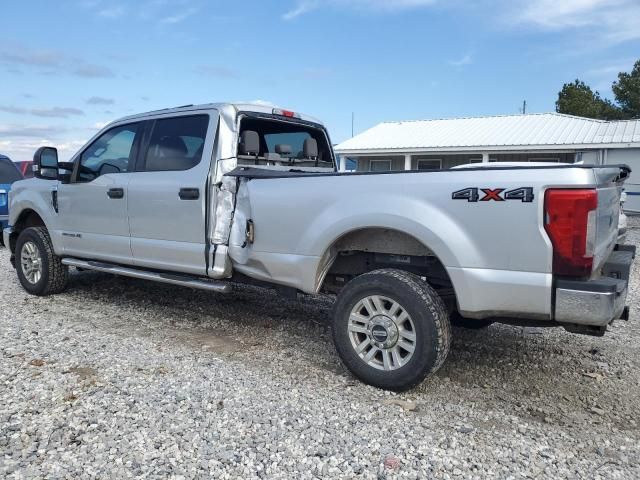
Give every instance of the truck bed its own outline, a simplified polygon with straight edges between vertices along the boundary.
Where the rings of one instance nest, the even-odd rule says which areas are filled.
[[[615,246],[620,184],[631,170],[626,166],[561,165],[557,166],[524,166],[520,167],[486,167],[455,170],[346,173],[341,172],[313,173],[292,169],[286,171],[251,167],[236,168],[227,175],[238,178],[240,182],[236,215],[251,220],[255,228],[255,243],[246,245],[243,225],[235,222],[230,245],[230,253],[236,271],[311,293],[320,290],[322,272],[333,245],[350,232],[375,228],[384,228],[406,233],[420,242],[445,268],[455,290],[460,312],[477,318],[510,315],[532,318],[552,319],[552,245],[544,228],[543,207],[544,192],[548,187],[598,188],[601,204],[598,211],[598,261],[603,261]],[[454,193],[471,190],[495,192],[488,199],[456,198]],[[529,199],[503,199],[507,192],[529,189],[533,196]]]

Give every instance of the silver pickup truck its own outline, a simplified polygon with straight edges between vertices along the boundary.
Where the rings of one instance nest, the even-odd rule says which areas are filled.
[[[572,332],[602,335],[612,320],[629,317],[625,302],[634,248],[616,244],[621,187],[629,172],[628,167],[575,165],[472,168],[458,170],[364,173],[338,173],[328,133],[318,120],[290,111],[250,104],[213,104],[162,110],[123,118],[105,127],[68,162],[58,162],[56,149],[42,146],[34,157],[35,178],[15,183],[11,192],[9,226],[3,233],[21,284],[30,294],[45,295],[64,291],[70,266],[224,293],[237,281],[272,287],[285,294],[337,294],[332,316],[333,341],[343,362],[360,380],[383,389],[402,390],[413,387],[444,364],[451,340],[451,323],[474,328],[498,322],[526,325],[561,326]]]

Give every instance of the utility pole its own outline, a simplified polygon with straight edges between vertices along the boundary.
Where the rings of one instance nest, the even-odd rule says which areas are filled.
[[[351,135],[353,138],[354,134],[354,120],[355,116],[354,112],[352,112],[351,125]]]
[[[523,102],[522,111],[523,116],[525,113],[526,115],[526,107],[527,103],[525,99]]]

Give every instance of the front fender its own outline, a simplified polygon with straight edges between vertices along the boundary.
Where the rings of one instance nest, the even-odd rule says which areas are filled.
[[[53,208],[51,192],[57,187],[57,183],[36,178],[15,183],[10,193],[9,214],[9,225],[16,226],[21,216],[28,211],[33,211],[41,218],[51,237],[55,253],[60,254],[62,250],[61,240],[58,234],[58,215]]]

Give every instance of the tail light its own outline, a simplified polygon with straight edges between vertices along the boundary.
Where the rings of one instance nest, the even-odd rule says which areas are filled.
[[[597,193],[596,189],[548,189],[545,194],[545,229],[551,240],[553,247],[553,273],[558,275],[577,276],[589,276],[592,272],[595,249],[596,225]]]

